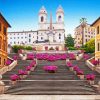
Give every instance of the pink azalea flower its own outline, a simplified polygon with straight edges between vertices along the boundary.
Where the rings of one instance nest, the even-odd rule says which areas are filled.
[[[9,58],[5,63],[5,65],[10,65],[12,62]]]
[[[27,75],[27,71],[21,70],[19,70],[18,73],[20,75]]]
[[[87,76],[86,74],[86,79],[89,80],[94,80],[95,79],[95,75],[93,74],[88,74]]]
[[[13,81],[15,81],[19,79],[19,76],[16,74],[14,74],[10,76],[10,79]]]
[[[84,74],[82,70],[77,70],[77,75],[83,75]]]
[[[28,71],[30,71],[32,67],[31,66],[27,66],[26,69]]]
[[[50,66],[45,66],[42,68],[46,71],[56,71],[58,67],[56,66],[52,66],[54,65]]]
[[[73,67],[72,63],[71,62],[67,62],[66,65],[69,67]]]

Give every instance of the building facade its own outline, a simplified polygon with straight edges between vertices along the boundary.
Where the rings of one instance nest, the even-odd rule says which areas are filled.
[[[91,26],[89,24],[86,24],[86,26],[82,29],[81,25],[79,25],[78,27],[75,28],[75,33],[74,34],[75,37],[74,37],[75,38],[75,47],[77,47],[77,46],[82,46],[82,44],[84,45],[84,44],[86,44],[86,42],[88,42],[89,40],[95,37],[95,28]],[[82,39],[84,40],[82,41]],[[83,35],[82,35],[83,34]],[[83,43],[82,43],[83,42]]]
[[[48,21],[48,14],[45,8],[46,7],[42,7],[39,12],[38,19],[38,30],[36,31],[31,31],[15,32],[9,32],[8,35],[8,43],[11,45],[22,45],[20,44],[27,45],[34,45],[32,46],[37,45],[35,46],[40,45],[38,46],[43,45],[56,46],[58,45],[59,47],[59,44],[64,45],[65,37],[64,19],[64,11],[62,7],[60,6],[59,6],[56,12],[56,20],[54,23],[52,20],[52,13],[50,16],[50,21]],[[44,46],[42,49],[45,48]]]
[[[95,38],[95,59],[100,61],[100,16],[96,21],[95,20],[91,26],[95,27],[96,31]]]
[[[0,14],[0,67],[3,67],[5,64],[5,62],[7,58],[7,48],[8,44],[7,39],[7,28],[10,27],[11,27],[4,17],[3,17],[1,13]]]

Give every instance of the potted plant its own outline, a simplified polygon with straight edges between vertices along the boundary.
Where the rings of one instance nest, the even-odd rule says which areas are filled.
[[[29,66],[26,66],[26,70],[29,75],[32,67],[30,66]]]
[[[50,66],[44,66],[43,69],[48,72],[51,73],[55,73],[56,72],[58,67],[56,66],[52,66],[54,65]]]
[[[16,84],[18,79],[19,79],[19,76],[16,74],[14,74],[10,76],[11,82],[10,80],[11,85],[15,85]]]
[[[27,76],[27,71],[21,70],[21,68],[18,72],[20,79],[26,78]]]
[[[77,74],[77,71],[80,70],[78,66],[76,65],[73,66],[74,74]]]
[[[94,84],[95,76],[94,74],[90,74],[86,75],[87,82],[91,85],[93,85]]]
[[[78,77],[83,80],[84,78],[84,74],[82,70],[77,70],[77,72],[76,72]]]
[[[69,66],[69,70],[72,71],[73,71],[73,66],[71,62],[67,62],[66,64],[68,68]]]

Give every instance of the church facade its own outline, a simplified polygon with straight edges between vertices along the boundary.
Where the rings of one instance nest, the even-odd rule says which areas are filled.
[[[38,19],[38,30],[36,31],[30,31],[14,32],[9,32],[8,35],[8,44],[13,45],[31,45],[37,49],[38,50],[43,50],[53,48],[51,49],[56,49],[58,48],[60,50],[64,50],[65,33],[64,18],[64,11],[62,7],[60,6],[59,6],[56,12],[56,20],[54,23],[52,20],[52,14],[50,14],[50,19],[48,22],[48,17],[49,13],[48,15],[46,8],[45,10],[45,7],[42,7],[39,12]]]

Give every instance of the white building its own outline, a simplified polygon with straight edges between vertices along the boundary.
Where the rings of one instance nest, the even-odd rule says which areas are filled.
[[[65,32],[64,25],[64,11],[62,7],[60,6],[59,6],[56,12],[56,21],[54,22],[52,22],[52,14],[50,15],[50,19],[49,23],[47,19],[48,19],[47,15],[48,17],[48,14],[45,8],[43,7],[40,9],[38,19],[38,30],[36,31],[30,31],[14,32],[9,32],[8,35],[8,44],[13,45],[18,45],[22,44],[27,45],[41,45],[41,42],[44,46],[45,45],[49,44],[50,46],[54,45],[56,46],[58,45],[59,47],[59,44],[63,45],[63,49],[64,47]]]

